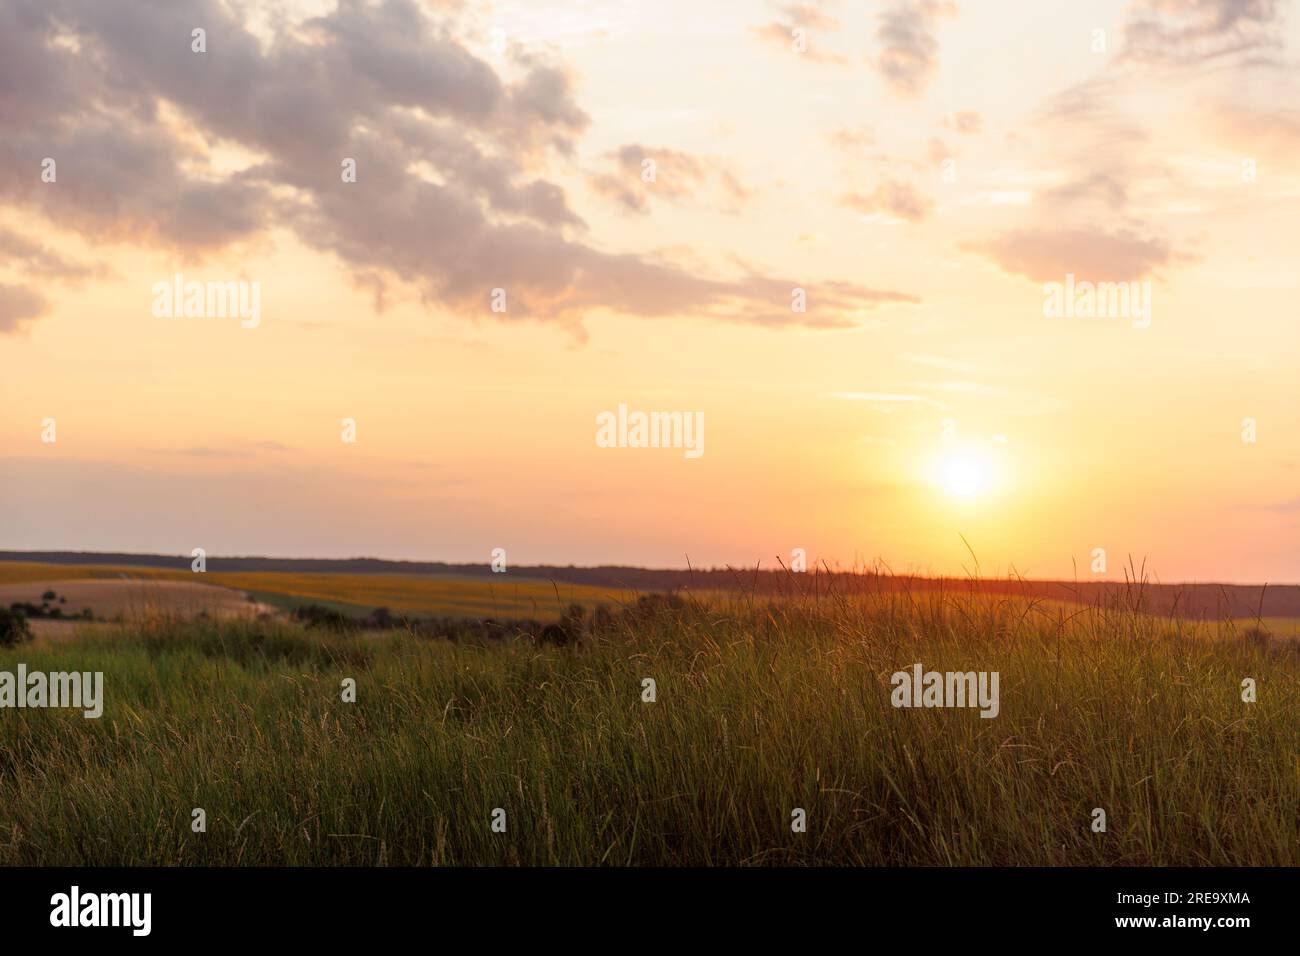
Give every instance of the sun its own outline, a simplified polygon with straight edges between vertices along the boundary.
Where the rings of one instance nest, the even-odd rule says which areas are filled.
[[[977,447],[948,448],[934,463],[931,477],[939,489],[949,498],[960,500],[970,500],[988,497],[996,488],[998,476],[994,461],[985,449]]]
[[[985,491],[988,485],[988,470],[983,461],[971,456],[956,455],[946,458],[942,465],[941,481],[946,492],[953,497],[964,498],[974,497]]]

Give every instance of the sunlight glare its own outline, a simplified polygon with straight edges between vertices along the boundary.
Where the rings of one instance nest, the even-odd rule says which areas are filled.
[[[983,491],[987,484],[987,472],[982,463],[973,458],[952,456],[946,460],[943,467],[943,484],[946,491],[951,495],[958,497],[971,497]]]

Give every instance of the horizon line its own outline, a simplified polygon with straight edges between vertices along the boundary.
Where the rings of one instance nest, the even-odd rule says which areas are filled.
[[[522,570],[569,569],[582,571],[621,570],[663,574],[718,573],[732,571],[785,574],[871,575],[889,578],[906,578],[937,582],[1021,581],[1046,584],[1081,585],[1114,585],[1137,584],[1162,588],[1219,586],[1258,588],[1285,588],[1300,587],[1300,582],[1244,582],[1213,579],[1166,582],[1150,578],[1096,576],[1090,579],[1048,577],[1040,578],[1008,572],[994,576],[983,575],[961,576],[894,571],[886,565],[841,568],[815,563],[806,571],[793,571],[778,561],[775,567],[763,567],[761,561],[756,565],[692,566],[688,564],[680,567],[659,567],[631,564],[568,564],[550,563],[512,565],[499,574]],[[482,568],[492,574],[490,561],[458,561],[443,559],[388,558],[366,555],[335,557],[240,554],[214,554],[205,552],[205,560],[334,563],[363,562],[397,565],[436,565],[451,568]],[[193,555],[127,551],[101,551],[66,549],[38,550],[0,549],[0,562],[25,560],[40,563],[39,556],[172,559],[185,563],[192,561]]]

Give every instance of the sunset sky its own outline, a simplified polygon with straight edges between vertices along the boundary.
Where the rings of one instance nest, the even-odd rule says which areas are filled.
[[[0,548],[488,561],[501,546],[513,564],[772,565],[798,547],[833,566],[882,560],[897,571],[962,574],[975,550],[984,573],[1090,578],[1093,548],[1106,548],[1111,579],[1131,555],[1163,581],[1300,582],[1300,11],[1280,0],[908,0],[806,4],[600,0],[494,3],[3,0],[0,28]],[[619,407],[704,414],[704,451],[597,447],[596,416]],[[237,317],[156,317],[154,285],[185,280],[260,283],[261,324],[244,329]],[[1044,283],[1150,281],[1150,327],[1121,318],[1046,317]],[[357,182],[342,182],[344,159],[356,159]],[[206,30],[206,53],[192,51],[193,29]],[[341,440],[344,418],[356,420],[356,442]],[[506,290],[506,312],[492,311],[493,289]]]

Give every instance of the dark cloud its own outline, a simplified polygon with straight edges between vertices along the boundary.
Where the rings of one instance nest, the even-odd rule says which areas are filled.
[[[9,134],[11,127],[19,129],[41,123],[50,114],[67,112],[77,106],[79,82],[86,76],[87,70],[75,52],[65,47],[48,46],[45,41],[53,32],[50,10],[37,0],[6,0],[0,7],[0,115]]]
[[[334,14],[312,20],[308,26],[323,43],[329,59],[328,78],[348,76],[364,84],[352,95],[363,103],[384,103],[391,106],[417,107],[433,115],[446,115],[481,122],[500,106],[507,93],[492,68],[468,52],[447,33],[430,22],[414,3],[404,1],[370,5],[354,0],[343,0]],[[563,114],[565,109],[554,101],[556,94],[563,98],[564,90],[554,90],[550,79],[538,84],[531,79],[517,94],[524,103],[524,111],[543,114],[550,110]]]
[[[1166,241],[1127,230],[1108,231],[1080,229],[1028,228],[1008,232],[990,241],[964,243],[961,248],[984,256],[997,264],[1006,272],[1021,275],[1038,282],[1059,281],[1069,272],[1089,281],[1130,281],[1147,277],[1180,258]]]
[[[91,240],[130,242],[203,255],[287,226],[306,244],[334,255],[382,302],[390,282],[405,282],[431,304],[486,316],[492,288],[507,289],[509,317],[526,316],[575,324],[596,307],[640,315],[690,314],[743,320],[774,306],[762,281],[710,277],[641,256],[617,255],[584,240],[585,225],[545,170],[555,156],[569,156],[589,122],[560,63],[517,51],[499,71],[457,41],[454,22],[410,0],[342,0],[333,12],[296,25],[278,21],[270,41],[259,41],[220,0],[120,0],[7,0],[0,9],[1,204],[35,211]],[[724,202],[740,204],[748,192],[718,164],[659,150],[664,194],[681,202],[705,188]],[[855,287],[841,314],[909,297]],[[252,158],[252,166],[234,173],[214,170],[209,157],[218,145]],[[7,325],[39,311],[35,302],[10,292]],[[58,162],[58,182],[40,183],[40,161],[48,155]],[[207,30],[207,53],[191,53],[190,34],[195,25]],[[342,159],[357,160],[357,183],[341,182]],[[775,302],[788,301],[789,283],[768,277],[782,293]],[[620,154],[610,175],[621,176],[627,158]]]
[[[892,92],[907,96],[917,96],[927,88],[939,67],[939,43],[933,29],[939,20],[956,14],[956,4],[940,0],[896,0],[881,16],[877,36],[881,49],[875,65]]]

